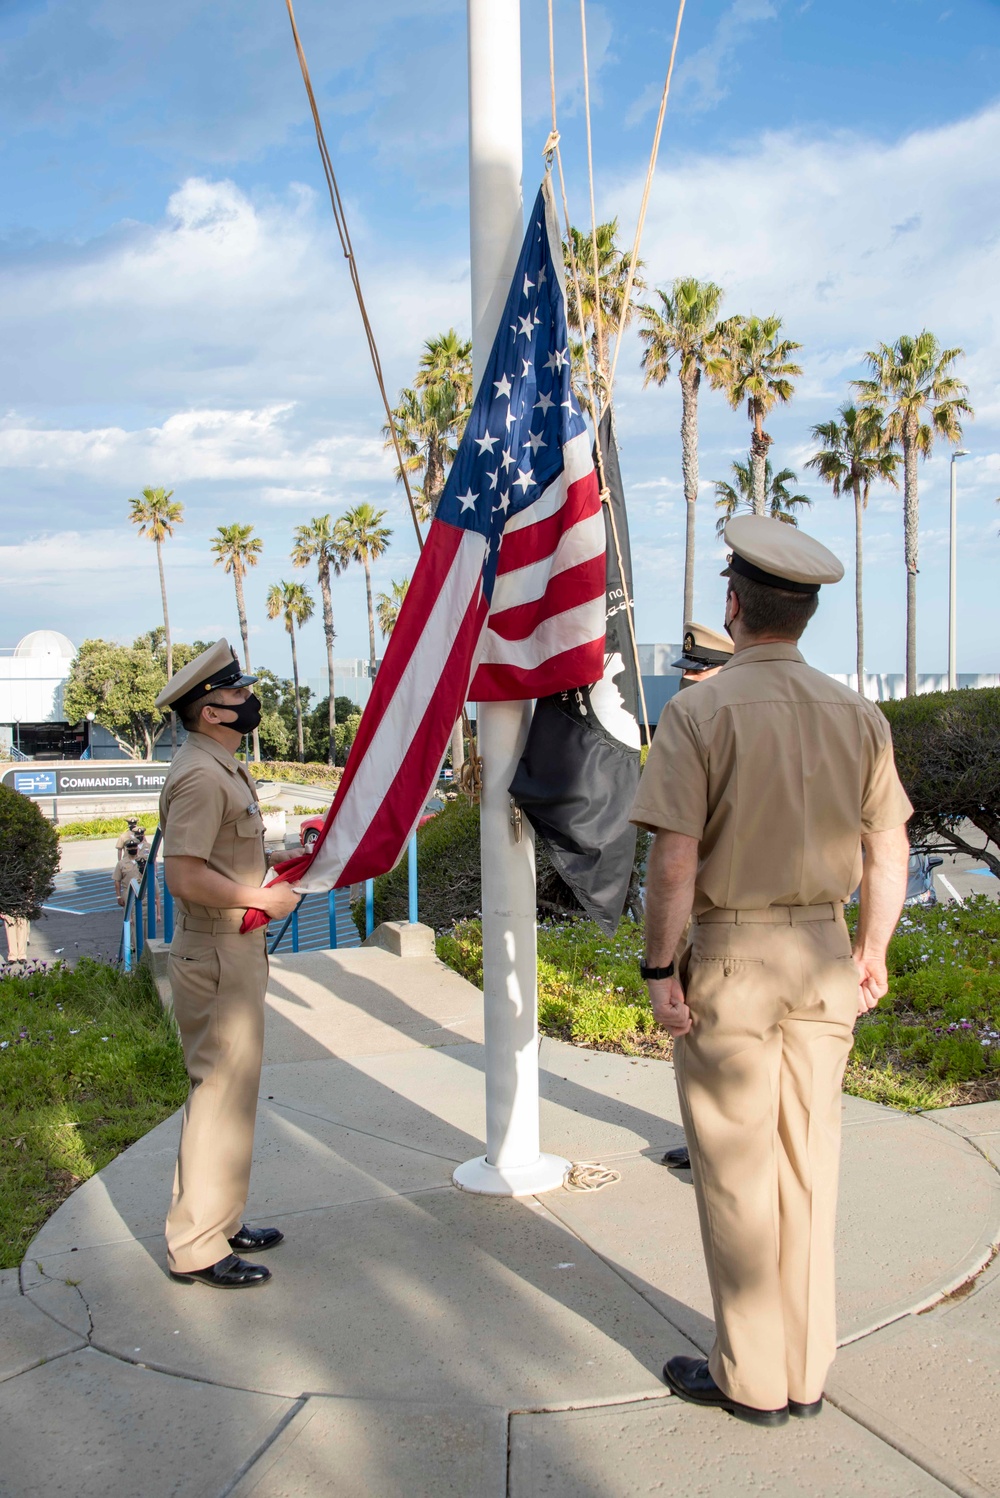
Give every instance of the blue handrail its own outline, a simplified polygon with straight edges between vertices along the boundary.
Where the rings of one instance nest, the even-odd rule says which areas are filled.
[[[155,938],[157,931],[156,898],[156,859],[162,840],[161,828],[156,827],[141,880],[133,879],[130,883],[123,914],[123,926],[119,957],[126,971],[131,971],[133,941],[132,926],[135,921],[135,936],[134,940],[136,961],[141,958],[146,936]],[[173,921],[172,900],[164,882],[164,922],[166,940],[171,940]],[[145,921],[143,906],[145,899]],[[165,930],[169,922],[170,931]]]

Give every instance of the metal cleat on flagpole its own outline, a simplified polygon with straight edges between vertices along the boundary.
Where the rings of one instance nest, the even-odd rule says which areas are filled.
[[[530,702],[481,702],[478,707],[478,739],[482,759],[481,838],[486,1077],[486,1154],[460,1165],[453,1174],[456,1186],[475,1193],[513,1196],[530,1195],[560,1187],[570,1167],[567,1160],[540,1151],[539,1124],[535,867],[533,830],[525,820],[519,836],[512,823],[508,787],[520,758],[531,719]],[[518,259],[522,236],[520,58],[519,0],[469,0],[470,227],[474,382],[479,387]]]

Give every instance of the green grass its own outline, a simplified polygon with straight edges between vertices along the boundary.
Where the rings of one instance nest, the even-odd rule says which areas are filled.
[[[1000,1098],[1000,905],[981,895],[966,904],[906,909],[889,949],[890,992],[878,1008],[859,1020],[844,1088],[852,1094],[907,1111]],[[655,1028],[636,962],[643,946],[642,928],[623,920],[614,938],[606,938],[592,922],[580,920],[538,926],[539,1025],[542,1031],[587,1047],[670,1057],[671,1041]],[[482,944],[480,922],[465,919],[437,940],[438,956],[479,987],[482,981]]]
[[[91,819],[57,825],[56,830],[60,839],[76,839],[116,837],[120,834],[128,831],[128,823],[125,816],[119,817],[96,817]],[[150,812],[133,818],[143,826],[148,834],[152,834],[158,825],[158,813]]]
[[[171,1113],[185,1100],[188,1085],[174,1024],[162,1009],[154,982],[145,967],[130,975],[87,958],[71,970],[59,963],[48,969],[29,966],[24,975],[0,977],[0,1268],[17,1266],[38,1228],[72,1190]]]
[[[324,762],[304,762],[262,761],[258,763],[249,762],[248,769],[255,779],[295,783],[329,789],[332,793],[336,790],[343,772],[342,767],[332,767]]]

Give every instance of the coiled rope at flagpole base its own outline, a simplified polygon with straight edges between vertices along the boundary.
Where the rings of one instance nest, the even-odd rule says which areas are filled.
[[[621,1172],[596,1161],[573,1162],[563,1182],[565,1190],[580,1192],[592,1192],[622,1181]]]

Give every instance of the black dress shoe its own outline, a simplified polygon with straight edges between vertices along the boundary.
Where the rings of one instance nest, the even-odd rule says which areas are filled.
[[[243,1224],[237,1234],[228,1240],[234,1253],[265,1251],[281,1243],[284,1235],[280,1230],[271,1227],[258,1229],[250,1228]]]
[[[813,1402],[803,1403],[789,1399],[788,1404],[789,1414],[795,1418],[804,1419],[816,1418],[823,1410],[823,1400],[822,1396]]]
[[[271,1277],[271,1272],[264,1266],[248,1263],[233,1253],[203,1270],[182,1273],[171,1271],[171,1277],[179,1281],[188,1283],[197,1280],[218,1288],[246,1288],[265,1284]]]
[[[747,1423],[768,1427],[782,1426],[788,1422],[789,1410],[787,1405],[778,1409],[764,1410],[741,1404],[733,1400],[717,1385],[710,1372],[706,1360],[677,1355],[667,1362],[663,1370],[664,1380],[673,1393],[688,1402],[722,1409]]]
[[[687,1146],[683,1145],[667,1151],[662,1158],[662,1163],[675,1170],[690,1169],[690,1158]]]

